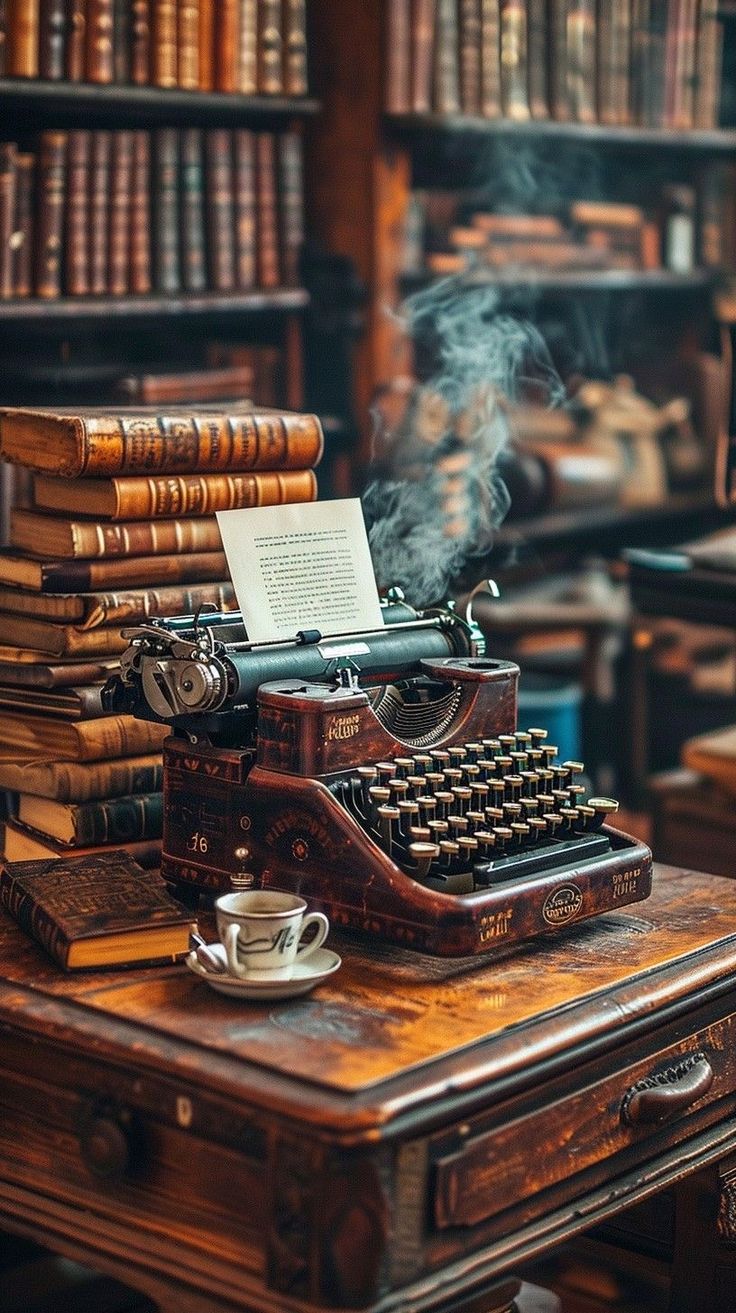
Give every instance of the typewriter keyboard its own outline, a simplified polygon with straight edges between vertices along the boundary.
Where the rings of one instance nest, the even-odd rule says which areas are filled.
[[[450,893],[467,893],[544,871],[568,868],[610,852],[610,839],[599,830],[607,816],[616,812],[619,804],[611,798],[588,797],[580,778],[585,768],[579,761],[559,761],[557,748],[547,743],[547,731],[534,728],[442,749],[434,749],[360,767],[331,785],[332,792],[365,830],[405,872],[428,887]]]

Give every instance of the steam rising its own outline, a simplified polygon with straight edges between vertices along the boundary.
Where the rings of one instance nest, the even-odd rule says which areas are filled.
[[[495,531],[509,509],[509,497],[502,475],[508,431],[506,412],[509,403],[524,402],[552,406],[564,400],[564,390],[540,333],[531,325],[500,311],[498,291],[489,287],[473,287],[453,277],[423,290],[404,302],[401,313],[405,331],[412,340],[421,379],[399,379],[377,400],[372,478],[362,498],[378,587],[401,586],[409,602],[420,607],[447,600],[451,585],[472,557],[488,553]]]

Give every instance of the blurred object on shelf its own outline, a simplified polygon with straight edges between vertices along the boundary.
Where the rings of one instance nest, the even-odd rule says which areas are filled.
[[[682,746],[682,761],[684,766],[699,773],[734,799],[736,795],[736,726],[732,725],[720,730],[691,739]],[[734,868],[736,872],[736,849],[734,855]]]
[[[732,877],[736,876],[736,810],[733,796],[699,773],[688,769],[676,769],[651,776],[649,790],[652,821],[651,847],[657,860]]]

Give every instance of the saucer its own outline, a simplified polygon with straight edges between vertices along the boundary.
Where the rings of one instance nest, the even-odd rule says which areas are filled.
[[[228,973],[210,972],[200,963],[194,951],[189,953],[185,960],[187,967],[215,990],[230,997],[254,1000],[264,1000],[294,997],[307,993],[341,966],[341,958],[335,953],[326,949],[318,949],[303,962],[295,962],[292,976],[286,980],[282,979],[273,981],[241,979]]]

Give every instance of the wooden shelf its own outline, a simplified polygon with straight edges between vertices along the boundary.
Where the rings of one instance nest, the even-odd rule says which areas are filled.
[[[697,269],[687,274],[680,274],[665,270],[538,270],[517,266],[501,270],[478,268],[456,276],[460,286],[471,288],[483,287],[518,288],[530,291],[572,290],[602,292],[695,291],[714,288],[720,280],[720,273],[707,269]],[[404,275],[401,281],[402,291],[408,293],[441,281],[443,276],[428,274]]]
[[[278,128],[295,118],[314,115],[319,111],[319,102],[308,97],[247,96],[117,84],[105,85],[24,79],[0,78],[0,104],[8,130],[30,132],[51,125],[60,128],[79,126],[90,127],[172,126]]]
[[[486,119],[474,116],[406,113],[385,115],[387,126],[394,132],[405,136],[438,135],[500,137],[511,141],[515,139],[602,145],[630,149],[662,148],[671,150],[731,154],[736,148],[736,129],[726,128],[678,130],[665,128],[560,122],[552,120],[530,120],[519,122],[506,119]]]
[[[26,327],[40,330],[59,325],[70,328],[76,324],[107,323],[113,327],[121,321],[144,320],[150,322],[157,319],[180,322],[184,320],[288,313],[303,310],[309,303],[309,293],[301,287],[230,293],[183,294],[176,296],[64,297],[53,300],[30,298],[0,302],[0,331],[5,327]]]
[[[689,494],[672,494],[662,506],[623,508],[617,506],[595,507],[516,520],[506,523],[496,532],[494,548],[508,549],[590,539],[595,540],[603,534],[615,534],[621,536],[657,526],[675,525],[694,516],[717,512],[712,492],[708,490]]]

